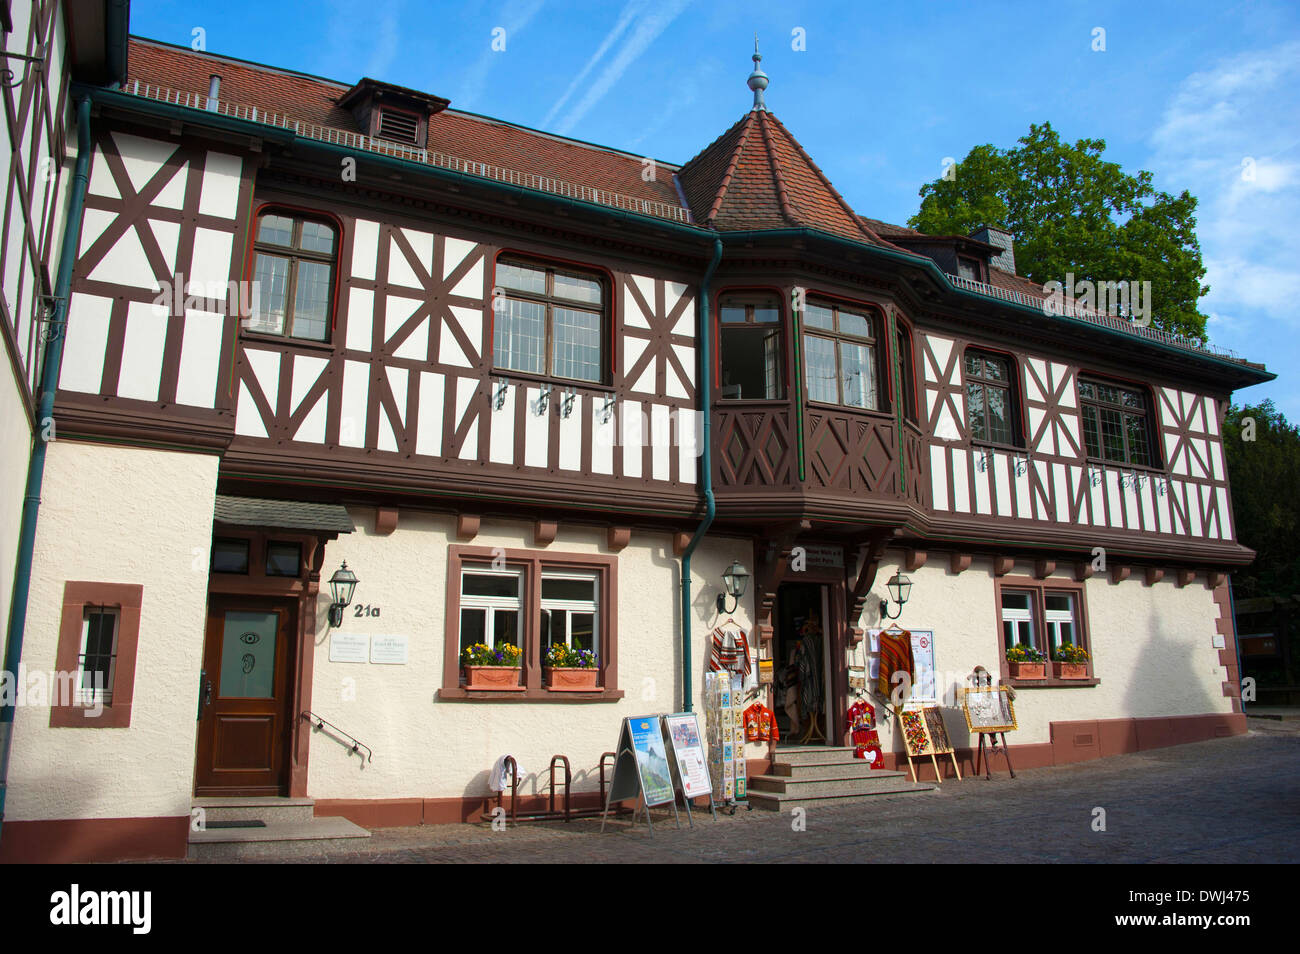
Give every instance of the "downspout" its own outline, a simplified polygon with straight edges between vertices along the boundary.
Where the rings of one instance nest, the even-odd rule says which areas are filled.
[[[691,613],[690,588],[692,555],[713,522],[717,510],[712,487],[711,460],[711,405],[712,335],[710,311],[711,280],[722,256],[722,244],[720,238],[715,238],[712,258],[701,282],[700,298],[701,306],[700,335],[701,340],[699,388],[702,417],[702,474],[705,515],[683,552],[681,564],[681,619],[683,662],[683,706],[681,711],[691,712],[693,692],[692,681]]]
[[[48,325],[41,377],[41,389],[35,420],[38,433],[34,434],[24,499],[3,670],[16,680],[22,651],[39,507],[47,445],[43,430],[52,420],[66,333],[70,288],[79,245],[92,151],[90,137],[90,99],[83,96],[78,101],[76,110],[78,151],[71,188],[70,202],[54,289],[55,312]],[[12,705],[0,705],[0,830],[2,834],[13,725],[17,702]]]

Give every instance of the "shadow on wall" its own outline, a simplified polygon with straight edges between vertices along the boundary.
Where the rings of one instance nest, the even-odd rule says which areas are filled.
[[[1214,695],[1205,688],[1206,670],[1198,671],[1194,661],[1200,654],[1194,642],[1204,639],[1208,646],[1212,636],[1211,630],[1193,636],[1193,645],[1189,647],[1187,637],[1178,638],[1169,622],[1152,608],[1148,609],[1146,631],[1149,635],[1141,646],[1134,671],[1126,674],[1107,668],[1107,659],[1094,659],[1094,674],[1105,682],[1110,679],[1126,681],[1123,711],[1113,716],[1144,717],[1208,714],[1220,711],[1224,697]]]

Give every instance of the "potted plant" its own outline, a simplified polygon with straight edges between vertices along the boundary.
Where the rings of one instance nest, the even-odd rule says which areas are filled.
[[[597,687],[597,655],[594,651],[585,649],[575,649],[565,644],[555,643],[548,649],[543,662],[546,689],[557,691],[595,691]]]
[[[1056,649],[1053,658],[1057,677],[1063,679],[1088,679],[1088,674],[1087,662],[1090,656],[1082,647],[1069,643],[1064,643]]]
[[[523,689],[520,683],[520,660],[522,653],[520,648],[512,644],[503,644],[495,648],[479,643],[468,647],[461,652],[461,660],[466,679],[466,689],[475,690],[519,691]]]
[[[1046,666],[1043,654],[1034,647],[1024,643],[1020,643],[1006,650],[1006,657],[1010,679],[1046,679]]]

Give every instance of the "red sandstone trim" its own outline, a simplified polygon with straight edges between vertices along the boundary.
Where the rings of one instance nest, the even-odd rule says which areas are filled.
[[[164,817],[38,820],[34,821],[5,821],[0,848],[0,863],[12,864],[51,863],[96,863],[129,860],[162,859],[182,859],[186,857],[190,816]]]

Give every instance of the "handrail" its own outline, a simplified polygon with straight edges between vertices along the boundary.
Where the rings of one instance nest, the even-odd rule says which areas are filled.
[[[305,710],[301,713],[301,717],[314,724],[314,730],[320,731],[327,726],[338,736],[344,737],[336,740],[345,745],[350,741],[349,754],[354,753],[361,755],[360,750],[364,749],[366,754],[363,759],[364,762],[373,762],[373,750],[348,733],[309,710]]]
[[[121,92],[172,105],[195,109],[284,129],[304,138],[435,166],[470,175],[682,223],[689,223],[687,211],[682,207],[554,178],[520,171],[387,140],[378,139],[350,131],[294,119],[263,109],[211,98],[205,93],[189,93],[142,82],[136,78],[123,85]]]

